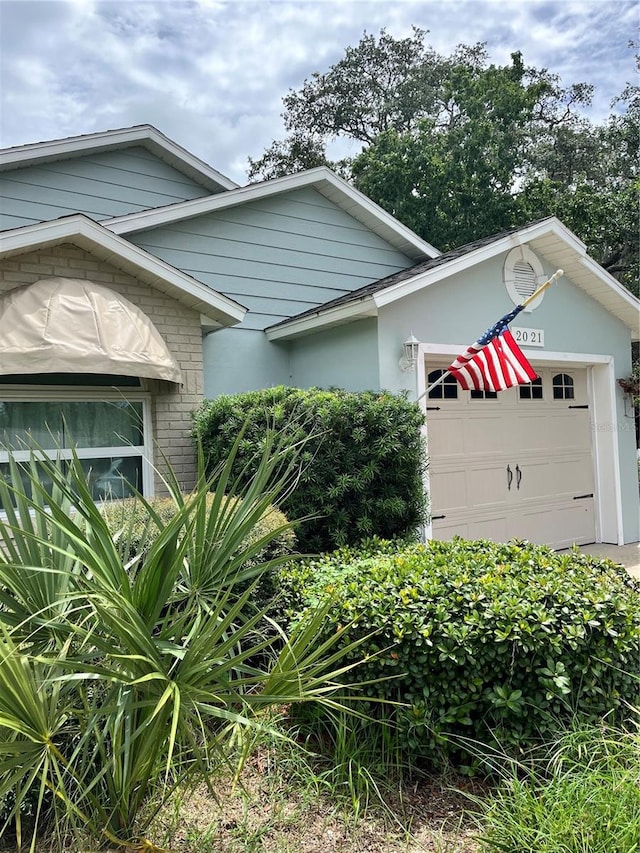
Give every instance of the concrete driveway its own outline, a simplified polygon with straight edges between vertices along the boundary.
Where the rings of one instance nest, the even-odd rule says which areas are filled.
[[[584,553],[597,557],[601,557],[609,559],[624,566],[635,577],[640,578],[640,543],[627,544],[622,546],[600,543],[596,543],[589,545],[579,546],[579,550]]]

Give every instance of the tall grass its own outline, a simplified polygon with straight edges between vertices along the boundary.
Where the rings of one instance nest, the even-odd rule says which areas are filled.
[[[634,853],[640,849],[640,732],[611,729],[604,724],[574,730],[565,734],[540,757],[510,768],[510,772],[483,809],[482,820],[484,827],[479,840],[481,850],[514,853]]]
[[[333,708],[341,707],[337,681],[353,666],[341,662],[348,650],[334,651],[341,634],[319,644],[315,642],[328,608],[320,609],[288,636],[272,623],[266,633],[267,612],[251,605],[253,587],[269,563],[256,566],[254,559],[278,529],[257,538],[248,535],[271,505],[276,505],[296,480],[296,461],[269,435],[256,472],[242,491],[230,477],[241,434],[228,460],[211,476],[205,476],[202,457],[196,490],[186,498],[171,474],[165,484],[177,506],[175,516],[165,523],[149,505],[149,524],[157,528],[143,554],[126,561],[122,556],[130,552],[126,528],[113,538],[98,505],[94,502],[77,458],[63,472],[55,461],[43,460],[36,451],[25,470],[11,461],[11,485],[0,480],[0,499],[7,510],[7,520],[0,522],[0,800],[11,791],[16,801],[0,834],[14,827],[18,848],[26,842],[20,807],[28,797],[36,804],[28,842],[32,852],[42,831],[80,831],[112,846],[154,849],[144,834],[154,816],[179,785],[207,780],[214,763],[228,760],[247,731],[268,728],[268,709],[290,703],[316,701]],[[225,501],[225,493],[239,495],[241,501]]]

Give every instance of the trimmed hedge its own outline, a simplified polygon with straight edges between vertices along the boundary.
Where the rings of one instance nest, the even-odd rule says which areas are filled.
[[[300,476],[295,489],[283,502],[282,508],[290,519],[301,520],[296,529],[301,550],[319,552],[358,542],[375,534],[387,538],[412,535],[425,520],[426,506],[423,479],[426,458],[420,428],[424,419],[419,407],[402,397],[384,393],[310,389],[280,387],[234,395],[225,395],[204,403],[195,415],[194,438],[200,441],[210,469],[225,459],[238,433],[246,425],[234,472],[244,483],[251,474],[251,459],[258,458],[267,429],[275,429],[293,443],[303,442]]]
[[[334,603],[324,628],[327,637],[340,626],[353,624],[343,642],[372,634],[358,652],[372,655],[357,672],[362,680],[397,677],[363,688],[368,696],[406,703],[404,708],[390,712],[409,763],[447,759],[466,763],[474,749],[465,747],[465,738],[513,752],[539,740],[547,740],[569,723],[601,721],[606,714],[611,722],[624,720],[630,705],[639,704],[640,618],[640,583],[615,564],[573,552],[564,555],[524,542],[500,543],[457,540],[404,547],[391,543],[374,543],[365,550],[344,550],[312,562],[280,569],[281,615],[293,622],[303,617],[304,608],[330,597]]]

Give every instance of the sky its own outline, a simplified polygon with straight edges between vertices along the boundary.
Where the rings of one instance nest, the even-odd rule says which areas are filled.
[[[0,0],[0,148],[148,123],[239,184],[247,183],[247,157],[258,158],[274,139],[283,139],[282,97],[316,71],[325,71],[343,56],[346,46],[355,46],[365,31],[376,36],[383,27],[396,39],[410,35],[412,24],[428,31],[427,44],[447,56],[460,44],[486,43],[491,62],[506,65],[512,51],[521,50],[525,64],[557,73],[564,84],[584,81],[596,86],[590,117],[599,122],[609,114],[610,101],[635,77],[634,52],[627,43],[638,40],[640,4],[635,0],[411,0],[101,0]]]

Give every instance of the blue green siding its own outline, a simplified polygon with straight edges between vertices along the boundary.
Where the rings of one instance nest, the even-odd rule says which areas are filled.
[[[208,195],[209,191],[157,157],[141,146],[90,154],[0,172],[0,229],[13,228],[80,212],[96,220],[105,219]]]
[[[305,188],[182,221],[129,236],[129,240],[215,289],[233,298],[250,309],[242,328],[260,330],[411,265],[412,261],[312,188]]]

